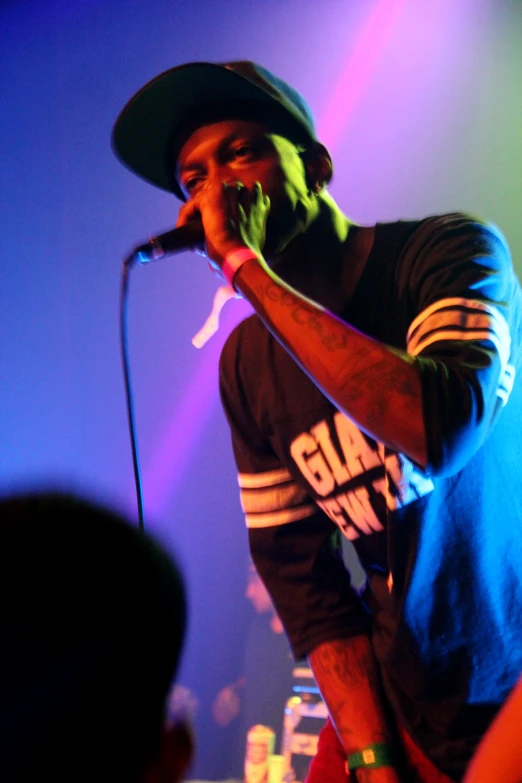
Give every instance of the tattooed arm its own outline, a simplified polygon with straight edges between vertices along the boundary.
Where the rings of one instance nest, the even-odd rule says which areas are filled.
[[[309,656],[309,661],[319,688],[347,755],[357,752],[370,745],[383,742],[393,744],[395,735],[388,727],[382,706],[378,673],[376,664],[368,637],[364,636],[357,636],[349,639],[320,644]],[[399,783],[400,779],[396,770],[390,767],[383,767],[375,770],[361,769],[357,771],[357,783]]]
[[[421,466],[426,466],[426,446],[422,409],[420,376],[415,360],[408,354],[391,348],[370,338],[288,286],[267,269],[256,262],[246,262],[235,277],[236,286],[251,304],[265,325],[335,406],[347,415],[365,432],[394,450],[404,454]]]

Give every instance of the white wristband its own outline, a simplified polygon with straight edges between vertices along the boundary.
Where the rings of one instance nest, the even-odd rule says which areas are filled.
[[[259,256],[252,249],[245,247],[228,253],[225,258],[221,270],[222,274],[231,286],[233,286],[233,280],[237,271],[246,261],[254,259],[259,260]]]

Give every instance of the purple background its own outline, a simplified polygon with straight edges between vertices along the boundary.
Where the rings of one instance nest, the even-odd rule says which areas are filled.
[[[462,209],[498,222],[506,234],[519,270],[522,262],[522,4],[517,0],[328,0],[267,0],[263,2],[135,0],[19,0],[0,4],[1,175],[0,376],[0,489],[51,482],[90,494],[136,515],[119,350],[118,309],[121,257],[137,242],[174,225],[177,201],[134,177],[115,160],[109,146],[111,127],[122,106],[137,89],[161,71],[190,60],[255,59],[284,78],[308,97],[324,142],[332,149],[336,174],[331,191],[348,215],[362,223]],[[244,598],[246,535],[238,500],[229,437],[217,398],[216,367],[220,345],[233,324],[249,310],[237,301],[226,305],[221,333],[199,353],[189,342],[208,314],[216,283],[202,258],[190,254],[133,272],[130,297],[130,348],[148,527],[176,552],[186,572],[192,619],[180,680],[196,691],[201,701],[199,772],[209,774],[219,766],[213,736],[203,716],[215,691],[238,675],[249,608]]]

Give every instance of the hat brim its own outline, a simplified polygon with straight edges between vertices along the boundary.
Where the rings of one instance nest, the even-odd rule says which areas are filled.
[[[126,167],[148,182],[162,189],[173,193],[183,200],[183,195],[171,169],[171,146],[174,133],[187,118],[209,104],[215,104],[234,101],[249,101],[264,102],[268,105],[274,104],[274,98],[260,87],[224,65],[209,63],[189,63],[169,70],[157,76],[132,97],[120,114],[114,126],[111,140],[114,152]]]

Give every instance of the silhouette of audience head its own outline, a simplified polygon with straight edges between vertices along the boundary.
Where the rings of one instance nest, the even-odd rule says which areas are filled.
[[[4,783],[41,780],[74,783],[88,781],[171,783],[181,778],[191,756],[190,733],[182,723],[166,729],[164,723],[165,701],[179,661],[185,626],[185,599],[181,575],[172,561],[152,539],[143,535],[119,515],[90,502],[62,493],[31,493],[0,499],[0,778]]]

